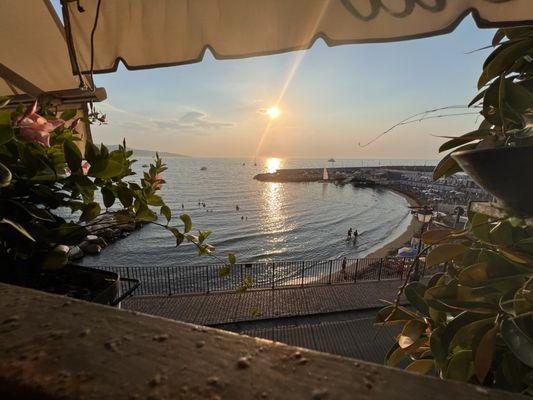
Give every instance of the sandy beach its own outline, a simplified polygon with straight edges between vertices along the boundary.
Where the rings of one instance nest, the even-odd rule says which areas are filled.
[[[404,243],[409,242],[415,233],[419,232],[421,226],[419,222],[414,215],[411,217],[411,221],[405,232],[396,239],[390,242],[385,244],[379,249],[369,254],[364,258],[380,258],[385,257],[391,255],[395,255],[399,248],[403,247]],[[410,206],[420,206],[420,203],[415,199],[401,192],[391,189],[387,189],[392,191],[405,198],[408,202]]]

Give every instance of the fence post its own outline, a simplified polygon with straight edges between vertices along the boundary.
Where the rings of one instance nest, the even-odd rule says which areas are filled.
[[[328,284],[331,284],[332,282],[332,260],[329,260],[329,273]]]
[[[383,264],[383,258],[381,258],[380,261],[379,268],[378,277],[378,281],[381,281],[382,268]]]
[[[210,266],[206,265],[206,279],[207,289],[207,293],[211,292],[210,291],[209,278],[209,267]]]
[[[272,266],[272,277],[271,275],[272,290],[274,290],[275,286],[275,264],[273,261]]]
[[[301,285],[302,289],[304,285],[304,277],[305,265],[305,261],[302,261],[301,276]]]
[[[358,269],[359,259],[356,259],[355,271],[354,282],[355,284],[357,281]]]
[[[167,275],[168,291],[168,295],[170,296],[172,294],[170,278],[170,267],[165,268],[167,269]]]

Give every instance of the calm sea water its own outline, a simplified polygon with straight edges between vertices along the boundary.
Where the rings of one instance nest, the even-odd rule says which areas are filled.
[[[226,159],[166,158],[168,169],[163,176],[167,183],[161,193],[175,216],[184,211],[192,217],[194,229],[213,230],[208,241],[216,247],[216,254],[223,258],[230,252],[235,252],[239,261],[304,260],[322,260],[343,257],[363,257],[398,237],[406,230],[411,218],[406,200],[397,194],[383,189],[357,188],[347,185],[342,187],[329,183],[272,183],[255,181],[252,176],[262,172],[271,172],[277,168],[322,167],[326,164],[323,160],[300,160],[258,159],[255,167],[253,160]],[[111,245],[98,256],[86,256],[81,263],[87,265],[195,265],[217,263],[210,257],[198,257],[193,245],[182,245],[176,248],[172,235],[160,227],[149,225],[129,236]],[[339,160],[331,166],[394,165],[424,164],[424,161],[379,161]],[[356,244],[345,241],[346,233],[350,227],[359,231],[360,236]],[[150,162],[149,158],[138,157],[137,170]]]

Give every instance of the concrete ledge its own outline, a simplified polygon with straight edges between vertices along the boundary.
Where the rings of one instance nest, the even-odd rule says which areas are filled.
[[[512,394],[417,375],[355,360],[311,351],[213,329],[115,309],[8,285],[0,284],[0,399],[7,399],[233,399],[370,399],[379,400],[425,398],[436,400],[478,400],[523,398]]]

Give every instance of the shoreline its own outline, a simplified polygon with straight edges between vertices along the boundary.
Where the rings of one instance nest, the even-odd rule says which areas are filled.
[[[407,242],[420,230],[421,224],[414,215],[411,215],[411,220],[407,228],[400,236],[393,240],[386,243],[378,249],[363,257],[360,258],[364,259],[379,259],[397,255],[397,250],[403,246]],[[357,271],[357,264],[350,264],[346,266],[345,271],[338,271],[332,274],[332,279],[336,281],[351,280],[356,279],[356,274],[358,275],[366,272],[363,270]],[[416,199],[400,191],[391,188],[387,188],[405,199],[410,206],[420,206],[420,202]],[[373,267],[369,264],[365,270],[369,270]]]
[[[390,242],[384,244],[383,246],[367,255],[363,258],[383,258],[389,255],[392,251],[396,252],[399,248],[403,247],[403,244],[409,241],[420,229],[420,223],[415,216],[411,215],[411,220],[405,231],[398,237]],[[392,188],[386,188],[389,190],[397,194],[405,199],[411,207],[412,206],[416,207],[420,206],[420,202],[416,199],[404,193]]]

